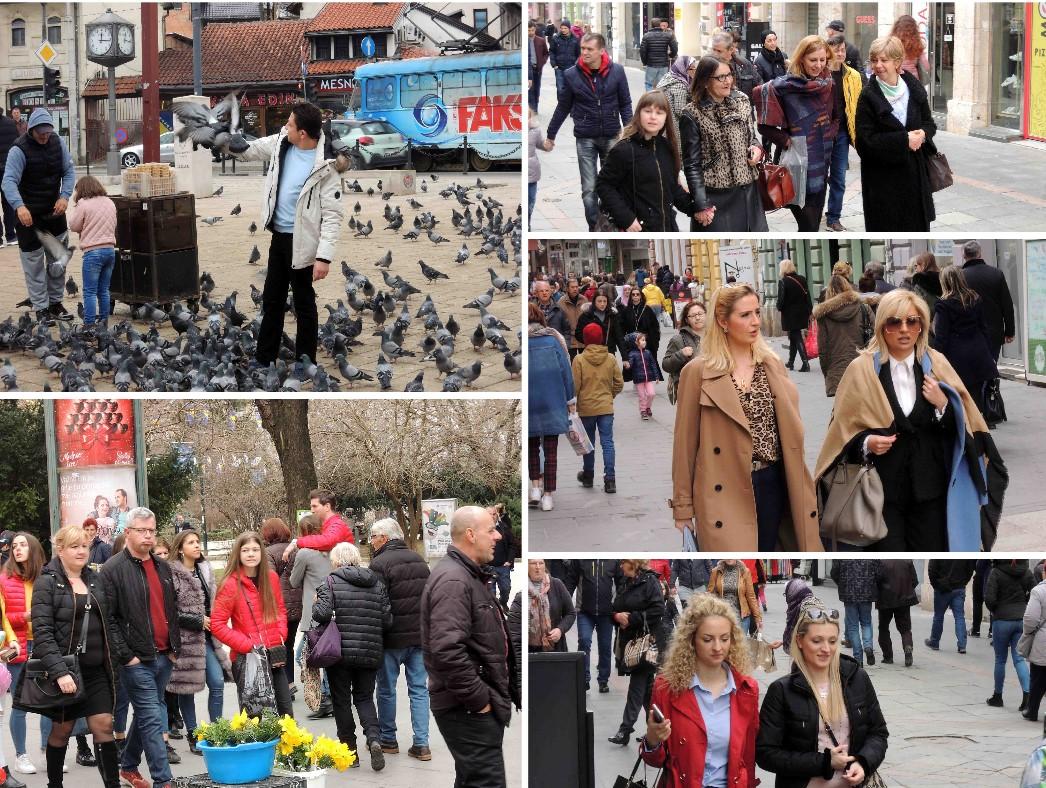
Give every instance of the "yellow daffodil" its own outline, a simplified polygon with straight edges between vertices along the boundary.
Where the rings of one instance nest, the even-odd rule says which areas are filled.
[[[232,730],[237,731],[241,730],[246,725],[248,720],[245,708],[232,718],[230,722],[230,726]]]

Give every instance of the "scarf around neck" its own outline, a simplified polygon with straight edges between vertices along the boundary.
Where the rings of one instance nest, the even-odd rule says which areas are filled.
[[[548,635],[551,630],[549,592],[551,585],[551,577],[546,574],[541,581],[536,582],[528,579],[529,589],[529,607],[528,642],[530,646],[546,648]]]
[[[909,95],[909,89],[903,77],[899,74],[897,86],[891,86],[876,76],[876,81],[890,106],[891,114],[899,121],[902,126],[906,126]]]

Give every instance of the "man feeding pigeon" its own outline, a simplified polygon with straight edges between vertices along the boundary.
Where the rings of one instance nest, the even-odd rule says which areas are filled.
[[[64,270],[57,276],[49,275],[48,266],[56,260],[53,250],[46,249],[37,235],[37,230],[52,234],[64,245],[67,237],[66,208],[74,187],[75,173],[72,159],[62,139],[55,134],[52,117],[45,108],[35,108],[29,118],[27,132],[15,141],[9,152],[0,189],[16,213],[15,227],[29,299],[39,320],[72,319],[62,304],[64,281]]]
[[[325,139],[321,129],[321,110],[311,103],[301,102],[293,106],[285,127],[279,133],[251,142],[246,151],[230,153],[240,160],[269,161],[260,224],[272,233],[268,255],[267,272],[262,297],[262,319],[257,344],[256,363],[264,367],[276,361],[282,337],[288,288],[292,291],[297,324],[295,354],[299,358],[304,354],[315,362],[317,353],[318,317],[314,282],[326,278],[339,238],[343,216],[340,171],[348,168],[348,159],[324,160]]]

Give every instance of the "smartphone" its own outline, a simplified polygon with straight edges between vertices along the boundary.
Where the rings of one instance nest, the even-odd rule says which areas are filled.
[[[655,722],[659,724],[663,723],[665,719],[664,715],[656,704],[652,704],[651,709],[652,717]]]

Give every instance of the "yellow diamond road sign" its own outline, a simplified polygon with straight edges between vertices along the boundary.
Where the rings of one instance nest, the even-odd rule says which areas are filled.
[[[46,41],[34,52],[43,65],[49,67],[54,60],[58,57],[58,51],[48,42]]]

